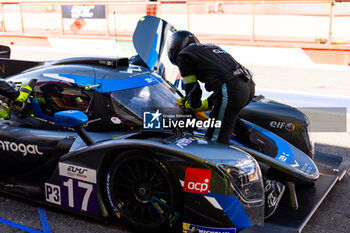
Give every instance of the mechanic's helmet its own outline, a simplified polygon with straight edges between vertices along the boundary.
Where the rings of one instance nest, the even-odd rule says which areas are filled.
[[[176,58],[179,52],[183,49],[189,45],[193,43],[199,43],[199,41],[196,36],[192,33],[183,29],[172,34],[169,40],[167,45],[168,47],[168,56],[171,62],[175,65]]]

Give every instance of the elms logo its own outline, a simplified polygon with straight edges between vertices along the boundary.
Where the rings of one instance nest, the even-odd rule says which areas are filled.
[[[186,192],[202,194],[206,194],[209,192],[211,177],[211,170],[207,169],[191,168],[187,168],[185,174],[184,187],[184,191]]]
[[[144,112],[143,115],[143,128],[146,129],[161,129],[162,127],[161,128],[162,117],[162,113],[159,112],[159,108],[156,112]]]

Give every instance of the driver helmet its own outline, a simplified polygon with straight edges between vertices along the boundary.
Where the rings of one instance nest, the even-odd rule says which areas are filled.
[[[189,45],[193,43],[199,43],[199,41],[196,36],[192,33],[183,29],[172,34],[169,40],[167,45],[168,51],[168,56],[170,61],[175,65],[176,65],[175,61],[177,56],[180,51]]]

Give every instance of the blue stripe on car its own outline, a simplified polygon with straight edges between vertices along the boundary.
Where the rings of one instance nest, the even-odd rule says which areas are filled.
[[[275,142],[278,149],[278,152],[276,157],[274,158],[284,163],[289,164],[291,164],[290,163],[294,156],[292,151],[288,143],[274,134],[260,127],[256,127],[256,126],[245,121],[246,124],[253,127],[253,128],[257,130],[271,139]]]
[[[159,55],[158,54],[156,48],[157,50],[158,34],[156,34],[154,39],[153,42],[150,53],[149,55],[146,63],[149,68],[152,69],[153,69],[156,64],[156,63],[158,60]]]
[[[85,76],[66,74],[59,74],[59,76],[67,78],[73,79],[75,84],[80,85],[85,87],[89,85],[92,86],[91,89],[104,93],[115,91],[117,91],[134,88],[152,85],[157,84],[163,81],[162,78],[157,75],[152,74],[144,76],[132,78],[118,79],[108,80],[110,79],[102,79],[96,78]],[[99,87],[93,85],[101,84],[102,85]]]
[[[81,85],[84,86],[91,85],[95,85],[96,83],[94,82],[99,80],[97,78],[96,81],[94,77],[82,76],[78,75],[64,74],[59,74],[60,77],[69,78],[69,79],[73,79],[75,84]],[[96,87],[94,87],[90,89],[96,89]]]
[[[230,196],[221,194],[211,193],[207,193],[209,194],[205,194],[205,196],[209,196],[215,198],[216,200],[220,205],[227,216],[237,229],[240,230],[249,227],[253,226],[252,225],[246,213],[238,199],[234,196]]]
[[[103,93],[128,89],[140,87],[153,85],[162,82],[162,80],[159,76],[153,75],[147,75],[149,76],[144,76],[135,78],[131,78],[114,80],[103,80],[102,83],[101,92]]]

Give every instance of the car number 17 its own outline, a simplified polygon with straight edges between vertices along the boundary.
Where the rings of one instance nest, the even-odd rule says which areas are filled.
[[[93,189],[93,185],[91,184],[79,181],[78,182],[78,187],[82,188],[86,190],[84,195],[81,207],[82,212],[83,211],[87,211],[88,202]],[[74,192],[73,179],[68,179],[68,181],[64,182],[63,183],[64,186],[68,188],[68,203],[69,207],[74,208]]]

